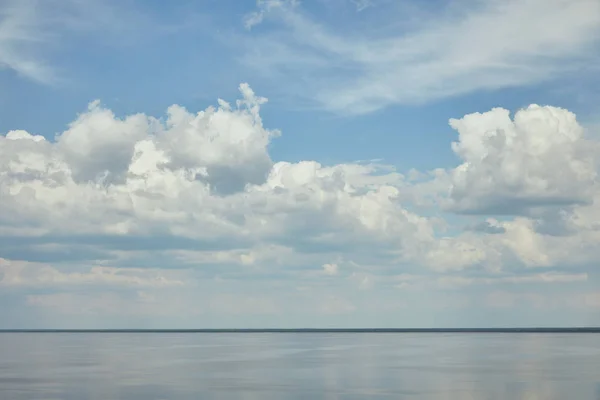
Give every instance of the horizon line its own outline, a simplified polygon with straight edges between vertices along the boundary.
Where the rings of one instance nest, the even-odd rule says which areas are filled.
[[[110,329],[103,329],[99,328],[89,329],[69,329],[65,328],[59,329],[0,329],[0,333],[600,333],[600,327],[504,327],[502,328],[215,328],[161,329],[139,328],[120,329],[116,328]]]

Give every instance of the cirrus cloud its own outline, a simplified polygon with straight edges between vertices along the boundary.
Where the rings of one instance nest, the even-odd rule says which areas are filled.
[[[245,25],[270,22],[272,29],[237,38],[236,43],[242,43],[240,62],[267,75],[270,81],[285,82],[286,91],[293,87],[293,95],[305,99],[332,112],[347,114],[365,114],[396,104],[417,104],[484,90],[495,90],[553,81],[573,71],[587,71],[595,57],[593,49],[600,39],[600,4],[594,0],[500,0],[451,2],[451,6],[443,3],[432,13],[403,2],[389,2],[372,22],[366,16],[350,26],[362,28],[346,30],[305,7],[298,7],[296,1],[259,1],[259,11],[248,14]],[[398,17],[411,7],[409,15],[415,19],[409,22]],[[364,9],[370,2],[357,2],[358,9]]]

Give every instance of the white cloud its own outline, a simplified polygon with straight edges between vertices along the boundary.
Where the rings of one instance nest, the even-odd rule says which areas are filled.
[[[471,267],[481,268],[491,273],[500,271],[504,269],[547,267],[586,266],[596,262],[600,256],[600,252],[595,245],[600,238],[600,230],[579,227],[567,234],[559,236],[536,231],[540,221],[523,217],[519,217],[509,221],[495,223],[501,228],[501,232],[490,233],[482,232],[478,233],[470,232],[461,233],[454,236],[443,237],[432,243],[423,253],[422,264],[440,272],[451,270],[459,271]]]
[[[595,222],[600,216],[600,188],[598,181],[600,150],[599,144],[592,131],[585,135],[574,114],[560,108],[532,105],[517,112],[512,121],[507,110],[497,109],[481,114],[471,114],[456,120],[451,120],[451,124],[459,133],[459,140],[453,144],[453,149],[463,162],[456,168],[435,176],[425,189],[431,193],[431,187],[435,188],[437,203],[449,210],[472,215],[504,214],[504,221],[488,218],[470,231],[449,239],[465,247],[464,241],[475,247],[468,253],[461,252],[460,256],[477,255],[487,265],[508,265],[517,261],[526,266],[583,265],[596,262],[600,254],[595,245],[600,238],[600,226]],[[452,243],[451,248],[457,250],[457,245]],[[462,257],[453,257],[457,263]]]
[[[257,6],[258,10],[247,14],[244,16],[243,21],[245,28],[249,30],[253,28],[253,27],[262,23],[266,15],[276,10],[291,8],[298,6],[298,0],[257,0]]]
[[[434,243],[426,253],[424,257],[423,263],[435,270],[441,271],[456,270],[461,270],[473,266],[484,266],[496,268],[497,261],[494,257],[496,253],[493,247],[488,244],[484,239],[474,235],[467,234],[457,237],[444,237]]]
[[[263,125],[261,111],[267,100],[242,83],[240,101],[230,104],[223,100],[198,112],[173,104],[162,118],[141,113],[120,118],[96,100],[54,139],[17,129],[0,136],[0,256],[0,285],[8,295],[25,294],[29,305],[68,314],[169,316],[174,314],[283,315],[290,311],[335,315],[407,305],[422,294],[449,293],[440,288],[483,286],[583,287],[595,278],[592,269],[600,258],[599,135],[583,128],[571,112],[556,107],[532,105],[515,113],[499,108],[450,120],[459,137],[451,147],[460,160],[459,167],[426,172],[409,170],[406,177],[378,160],[325,165],[311,160],[274,162],[268,149],[281,132]],[[600,4],[592,0],[544,0],[465,2],[398,27],[381,23],[376,31],[343,32],[344,24],[322,25],[295,1],[265,0],[243,22],[252,30],[244,40],[243,61],[259,68],[292,93],[313,97],[330,111],[363,113],[396,103],[416,103],[477,90],[527,84],[556,77],[588,60],[586,50],[597,42],[600,26]],[[0,12],[0,65],[39,82],[52,83],[57,78],[53,69],[42,61],[40,50],[48,45],[47,37],[60,23],[53,40],[68,31],[84,33],[110,27],[111,33],[135,31],[115,15],[112,2],[6,1]],[[486,298],[489,306],[516,306],[523,300],[537,306],[550,304],[541,296],[497,291]],[[571,299],[575,306],[596,307],[598,294],[590,293]],[[383,5],[360,15],[367,28],[371,14],[387,14]],[[355,1],[359,11],[372,2]],[[429,302],[452,303],[443,296]]]
[[[171,251],[178,260],[196,264],[231,263],[259,268],[265,264],[297,264],[304,254],[322,254],[322,257],[304,257],[306,262],[323,264],[326,257],[336,258],[339,252],[362,254],[367,246],[377,250],[378,256],[390,259],[409,257],[410,252],[433,240],[434,234],[430,221],[404,208],[399,197],[405,180],[392,167],[375,164],[344,164],[325,166],[313,161],[273,163],[268,152],[269,144],[280,132],[264,128],[259,112],[266,99],[256,96],[246,84],[239,86],[243,98],[233,107],[220,99],[218,107],[192,114],[180,106],[171,106],[165,121],[142,114],[119,118],[95,102],[53,141],[21,131],[13,131],[0,138],[0,205],[5,212],[0,217],[0,236],[21,237],[25,246],[30,241],[61,245],[83,240],[89,245],[103,246],[103,239],[116,237],[109,246],[127,248],[132,254],[142,249],[115,242],[127,239],[150,250],[157,246]]]
[[[40,83],[53,85],[59,83],[63,83],[69,79],[60,66],[53,64],[53,56],[60,50],[64,51],[69,45],[69,35],[76,35],[81,38],[85,38],[88,45],[96,40],[118,46],[136,41],[143,37],[157,35],[173,29],[148,16],[145,9],[130,9],[127,2],[107,0],[3,0],[0,9],[0,70],[8,69],[23,77]]]
[[[324,273],[331,276],[336,275],[339,273],[339,268],[337,264],[335,263],[325,263],[327,264],[323,264],[322,268]]]
[[[532,105],[517,112],[512,121],[508,110],[497,108],[482,114],[470,114],[460,119],[452,119],[449,124],[459,132],[459,140],[451,146],[464,163],[450,172],[450,208],[458,212],[489,214],[527,214],[537,207],[557,206],[562,207],[591,202],[597,174],[597,161],[599,153],[593,151],[594,143],[583,137],[583,128],[578,124],[574,114],[566,110],[548,106]]]
[[[33,53],[33,49],[45,40],[38,24],[35,2],[30,0],[14,1],[4,1],[0,13],[0,68],[8,68],[28,78],[41,82],[52,82],[55,78],[53,71]]]
[[[158,287],[181,286],[186,283],[181,279],[182,272],[165,271],[149,268],[118,268],[102,266],[94,266],[90,268],[77,268],[73,271],[64,271],[47,264],[10,260],[0,258],[0,271],[1,275],[0,286],[75,286],[88,285]]]
[[[406,190],[411,194],[403,196],[418,205],[451,211],[478,221],[467,225],[465,232],[441,238],[426,248],[424,263],[438,270],[460,270],[469,267],[482,267],[490,271],[497,271],[509,265],[520,265],[530,267],[585,265],[596,262],[600,254],[595,245],[600,238],[600,225],[596,222],[600,216],[600,188],[598,181],[600,146],[594,132],[585,129],[578,123],[575,115],[567,110],[549,106],[531,105],[516,112],[512,120],[508,110],[497,108],[488,112],[471,114],[449,122],[458,132],[460,138],[451,146],[462,162],[458,167],[446,170],[438,169],[425,176],[421,176]]]
[[[297,7],[279,7],[273,16],[283,26],[239,41],[244,46],[242,60],[247,65],[268,73],[270,79],[285,80],[287,89],[293,88],[297,95],[311,98],[330,111],[349,113],[365,113],[396,103],[418,103],[484,89],[495,89],[533,84],[559,77],[563,73],[585,64],[586,57],[594,57],[590,50],[600,37],[600,4],[595,0],[535,0],[513,1],[494,0],[484,2],[468,1],[447,9],[440,8],[438,13],[419,16],[417,24],[409,18],[398,29],[398,20],[405,14],[391,6],[387,13],[393,21],[386,25],[379,17],[372,30],[364,29],[347,32],[321,22]],[[261,9],[261,21],[266,11]]]
[[[391,167],[370,162],[324,166],[314,161],[272,162],[268,151],[271,141],[281,133],[264,127],[259,111],[266,101],[244,84],[240,86],[241,100],[233,106],[220,99],[219,105],[194,114],[177,105],[170,107],[164,120],[141,114],[119,118],[95,102],[53,141],[21,131],[12,131],[0,137],[0,249],[21,252],[21,260],[39,253],[56,258],[73,250],[88,252],[85,268],[65,270],[43,264],[5,270],[4,285],[22,279],[33,284],[175,285],[187,280],[167,270],[113,269],[89,265],[151,265],[163,261],[178,268],[195,268],[199,276],[229,280],[242,277],[275,275],[303,279],[311,285],[335,284],[360,291],[386,285],[385,274],[399,275],[406,268],[427,268],[440,273],[470,268],[490,275],[524,268],[587,265],[600,257],[597,246],[600,236],[597,177],[598,143],[584,136],[573,114],[558,108],[532,106],[517,113],[513,122],[506,111],[498,109],[450,121],[460,134],[453,147],[464,163],[456,169],[417,175],[417,182],[408,181]],[[421,190],[438,203],[463,213],[486,213],[501,208],[508,216],[502,220],[487,217],[470,225],[468,230],[456,232],[450,222],[441,220],[437,209],[428,216],[417,215]],[[405,287],[420,284],[418,280],[396,280],[391,283]],[[322,275],[343,275],[349,279],[322,280]],[[537,279],[562,279],[557,275],[540,275]],[[309,268],[321,265],[320,271]]]
[[[118,120],[110,110],[102,109],[98,100],[89,104],[87,112],[80,115],[75,121],[71,123],[68,129],[56,138],[58,150],[64,160],[70,167],[74,182],[98,181],[106,176],[112,179],[121,180],[126,172],[131,161],[136,143],[144,138],[151,129],[151,121],[142,114],[129,116],[123,120]]]

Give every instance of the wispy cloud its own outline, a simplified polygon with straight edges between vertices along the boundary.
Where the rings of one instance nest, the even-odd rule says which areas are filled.
[[[539,273],[541,274],[525,275],[521,276],[485,277],[486,278],[449,276],[440,278],[437,281],[440,286],[456,286],[460,287],[465,286],[482,284],[486,285],[501,284],[524,284],[547,283],[571,283],[587,281],[588,279],[588,274],[584,273],[573,274],[555,273]]]
[[[47,42],[42,28],[39,23],[39,18],[34,1],[3,1],[0,7],[0,68],[13,70],[20,75],[39,82],[50,83],[55,79],[55,75],[51,68],[37,56],[36,49]]]
[[[65,79],[51,60],[55,50],[67,46],[70,37],[74,37],[104,41],[113,44],[129,43],[132,39],[145,36],[151,33],[165,32],[172,28],[163,23],[155,22],[144,10],[128,8],[125,2],[116,2],[112,0],[1,0],[0,5],[0,69],[8,69],[25,78],[44,84],[57,84]]]
[[[182,315],[190,316],[201,314],[203,310],[191,304],[183,298],[174,293],[162,294],[158,297],[153,294],[141,291],[126,294],[113,292],[74,293],[68,292],[61,292],[45,294],[31,294],[26,296],[26,305],[51,311],[59,315],[72,315],[83,316],[87,315],[102,316],[153,316],[151,317]]]
[[[272,29],[257,33],[244,43],[243,63],[286,80],[286,90],[293,86],[299,96],[310,98],[330,111],[346,113],[367,113],[394,103],[419,103],[480,90],[487,90],[533,84],[554,78],[567,71],[572,71],[582,66],[587,57],[594,56],[593,47],[600,37],[600,4],[595,0],[533,0],[511,1],[490,0],[486,1],[466,1],[437,13],[401,29],[378,27],[369,32],[361,29],[348,32],[336,25],[321,22],[301,8],[282,1],[277,2],[278,7],[260,8],[260,21],[273,22]]]
[[[93,285],[155,287],[180,286],[185,283],[175,277],[176,273],[154,269],[126,268],[117,268],[102,266],[94,266],[83,271],[64,271],[51,265],[21,261],[13,261],[0,258],[0,286],[48,286]]]
[[[243,21],[246,29],[250,29],[255,26],[263,22],[265,15],[276,9],[287,7],[294,7],[299,4],[297,0],[257,0],[257,11],[252,12],[244,16]]]
[[[372,0],[352,0],[352,1],[355,5],[358,12],[362,11],[368,8],[373,6],[373,4]]]

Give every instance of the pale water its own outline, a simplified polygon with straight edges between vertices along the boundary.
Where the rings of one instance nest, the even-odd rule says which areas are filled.
[[[113,399],[147,400],[158,399],[353,399],[377,398],[406,399],[571,399],[600,399],[600,334],[459,333],[455,334],[433,333],[416,334],[400,333],[133,333],[1,333],[0,338],[0,400],[42,399],[46,400]]]

